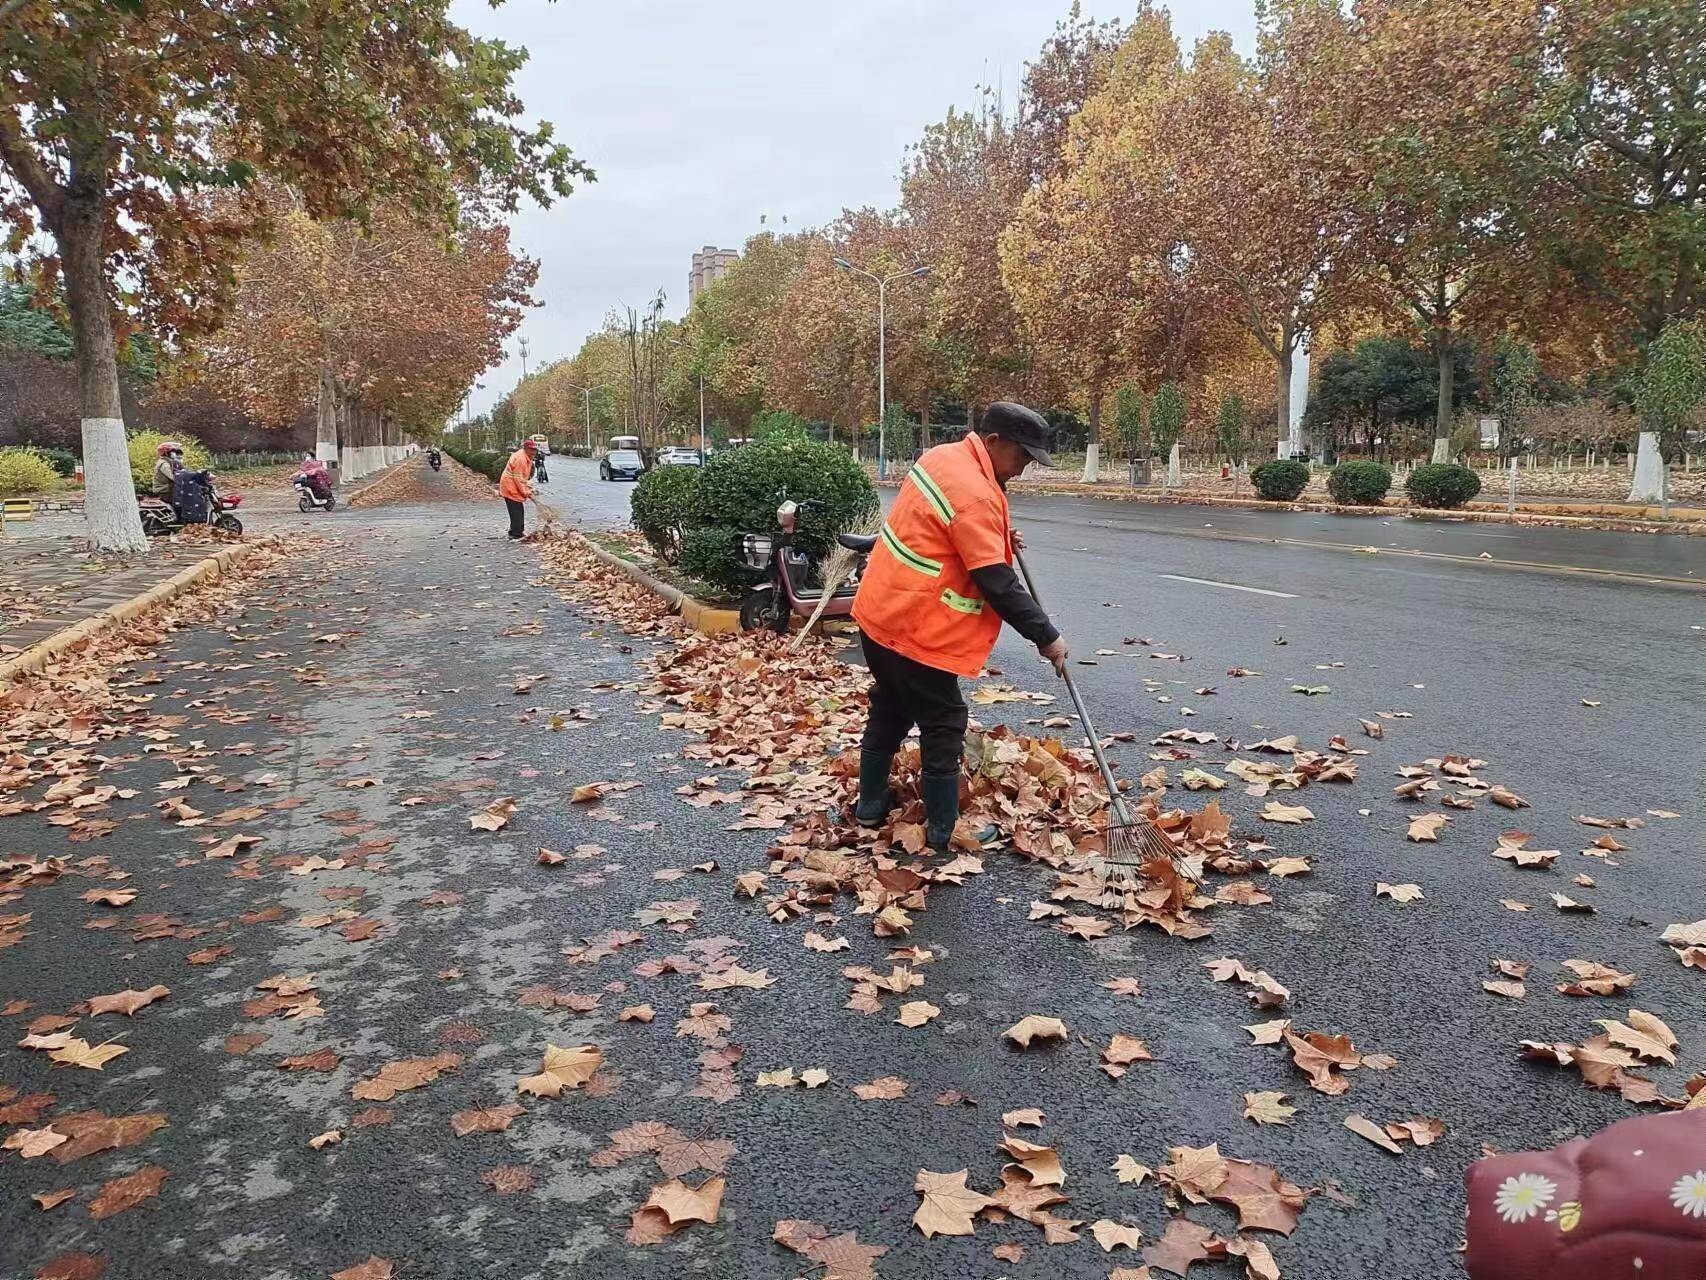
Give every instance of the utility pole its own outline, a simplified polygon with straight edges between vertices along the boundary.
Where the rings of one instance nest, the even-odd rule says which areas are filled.
[[[837,267],[870,279],[877,283],[879,291],[879,337],[878,474],[879,480],[886,478],[886,289],[889,284],[906,278],[920,278],[929,274],[931,268],[923,266],[881,277],[838,256],[832,260]]]
[[[529,340],[525,337],[521,337],[518,341],[519,350],[522,366],[522,375],[524,382],[528,375],[528,368]]]

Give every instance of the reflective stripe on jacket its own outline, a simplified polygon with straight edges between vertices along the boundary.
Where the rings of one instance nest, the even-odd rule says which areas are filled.
[[[907,476],[881,530],[853,605],[853,616],[863,631],[879,644],[931,667],[973,678],[982,669],[1000,631],[1001,619],[981,596],[970,571],[1011,560],[1008,505],[981,439],[970,433],[961,441],[928,450]]]
[[[533,494],[530,482],[533,470],[533,463],[524,448],[515,450],[508,460],[499,482],[499,492],[505,498],[523,502]]]

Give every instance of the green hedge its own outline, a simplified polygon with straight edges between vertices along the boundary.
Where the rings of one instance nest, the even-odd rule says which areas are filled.
[[[875,507],[878,498],[869,478],[847,450],[837,445],[794,439],[761,440],[714,456],[700,471],[691,502],[691,520],[695,527],[719,527],[750,532],[768,532],[776,529],[776,510],[781,501],[816,499],[822,506],[801,515],[794,545],[815,557],[827,552],[837,532],[850,526]]]
[[[680,553],[684,534],[692,522],[692,506],[700,472],[700,467],[658,466],[643,474],[634,489],[631,498],[631,521],[665,562],[675,563]]]
[[[500,479],[508,458],[507,453],[491,450],[472,450],[446,443],[440,446],[442,451],[460,464],[485,476],[495,483]]]
[[[1450,509],[1462,506],[1481,491],[1480,477],[1471,469],[1452,463],[1431,463],[1412,469],[1406,481],[1406,491],[1412,502],[1419,506],[1437,509]]]
[[[69,449],[39,445],[28,445],[23,447],[36,454],[51,466],[59,477],[68,478],[74,476],[78,460],[78,456]]]
[[[1250,473],[1252,484],[1259,496],[1266,500],[1290,502],[1297,499],[1309,481],[1310,473],[1307,465],[1296,460],[1285,459],[1268,461],[1257,466]]]
[[[1391,487],[1392,477],[1389,468],[1375,462],[1358,460],[1345,462],[1333,468],[1328,477],[1327,486],[1333,502],[1343,505],[1378,505]]]
[[[31,448],[11,448],[0,450],[0,498],[20,497],[53,490],[59,483],[60,475],[39,451]]]
[[[741,592],[753,582],[754,574],[745,568],[739,557],[739,541],[743,533],[752,531],[715,525],[692,528],[683,533],[677,564],[684,573],[733,593]]]

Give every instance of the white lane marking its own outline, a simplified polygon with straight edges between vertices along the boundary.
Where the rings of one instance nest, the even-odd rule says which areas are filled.
[[[1277,591],[1174,574],[1158,574],[1162,578],[1182,582],[1214,587],[1286,599],[1294,599],[1298,597],[1294,594]]]

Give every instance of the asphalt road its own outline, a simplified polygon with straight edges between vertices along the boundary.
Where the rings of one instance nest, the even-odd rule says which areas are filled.
[[[79,899],[96,867],[22,892],[28,936],[0,952],[0,1001],[32,1000],[2,1028],[129,986],[170,985],[167,1000],[78,1030],[131,1047],[101,1073],[50,1066],[43,1053],[0,1049],[0,1085],[55,1095],[37,1124],[74,1110],[165,1113],[169,1123],[145,1143],[70,1164],[0,1155],[0,1275],[22,1277],[69,1248],[103,1253],[114,1277],[308,1280],[380,1255],[407,1277],[801,1276],[810,1266],[768,1241],[776,1219],[807,1218],[891,1250],[876,1266],[885,1277],[1101,1277],[1139,1259],[1081,1242],[1052,1248],[1018,1222],[927,1242],[910,1226],[915,1171],[969,1169],[974,1188],[997,1183],[1002,1111],[1038,1106],[1068,1172],[1066,1216],[1132,1222],[1157,1237],[1168,1216],[1155,1186],[1119,1186],[1108,1169],[1119,1152],[1158,1166],[1170,1145],[1211,1143],[1338,1195],[1312,1198],[1295,1236],[1271,1241],[1287,1277],[1408,1279],[1455,1274],[1463,1168],[1483,1147],[1547,1146],[1635,1112],[1566,1071],[1517,1061],[1517,1039],[1577,1040],[1633,1004],[1661,1015],[1682,1038],[1681,1067],[1648,1072],[1675,1093],[1706,1047],[1700,972],[1680,967],[1656,938],[1665,924],[1706,915],[1697,861],[1702,825],[1702,598],[1693,588],[1212,539],[1186,532],[1091,528],[1093,518],[1156,525],[1156,510],[1049,499],[1018,504],[1045,594],[1074,646],[1103,733],[1188,727],[1232,737],[1344,735],[1369,752],[1356,783],[1300,792],[1314,823],[1272,827],[1234,784],[1219,795],[1240,832],[1313,860],[1310,876],[1269,882],[1274,905],[1216,908],[1214,937],[1189,944],[1147,930],[1085,944],[1025,918],[1049,878],[1003,857],[960,890],[938,890],[908,941],[938,952],[918,993],[944,1012],[919,1030],[845,1011],[844,964],[885,965],[890,946],[849,912],[835,930],[851,949],[820,955],[730,891],[733,875],[764,866],[765,832],[729,833],[730,811],[686,807],[671,788],[705,772],[635,695],[636,663],[651,647],[545,588],[532,550],[506,542],[496,502],[338,512],[311,525],[342,544],[309,554],[225,625],[178,636],[141,672],[172,746],[144,753],[133,738],[97,780],[138,790],[90,814],[121,819],[123,835],[77,844],[33,813],[0,819],[7,854],[110,857],[140,900],[116,913]],[[735,1146],[721,1221],[640,1250],[619,1234],[660,1175],[645,1157],[603,1169],[587,1160],[612,1131],[648,1118]],[[1289,1012],[1300,1029],[1342,1031],[1399,1067],[1356,1073],[1346,1097],[1313,1094],[1279,1050],[1253,1047],[1239,1025],[1267,1018],[1199,967],[1224,954],[1269,970],[1296,993]],[[1477,802],[1432,845],[1407,844],[1394,769],[1451,751],[1486,759],[1482,772],[1533,802],[1518,815]],[[452,1112],[510,1101],[548,1043],[603,1046],[609,1087],[535,1100],[503,1133],[452,1136]],[[1158,1059],[1113,1084],[1078,1045],[1022,1054],[1000,1044],[1000,1031],[1026,1013],[1056,1014],[1093,1042],[1119,1031],[1145,1037]],[[741,964],[779,979],[766,990],[701,993],[687,976],[633,972],[644,961],[716,935],[735,939]],[[674,1028],[696,999],[732,1016],[742,1092],[722,1106],[690,1096],[702,1046]],[[1391,1157],[1340,1127],[1353,1110],[1381,1121],[1437,1115],[1448,1131],[1436,1146]],[[253,1018],[238,1007],[276,973],[317,973],[323,1018]],[[378,1103],[350,1096],[385,1063],[448,1050],[467,1057],[435,1082]],[[1641,975],[1628,999],[1578,1000],[1555,994],[1559,960],[1579,955]],[[1651,806],[1683,814],[1627,833],[1620,868],[1576,854],[1597,833],[1571,816],[1642,814]],[[147,1164],[170,1171],[158,1198],[97,1221],[87,1207],[102,1182]],[[619,523],[629,487],[556,480],[549,501],[591,522]],[[1555,871],[1521,871],[1489,856],[1496,834],[1516,824],[1563,853]],[[164,822],[151,805],[170,793],[205,811],[252,803],[265,817],[199,831]],[[1492,955],[1533,962],[1527,1000],[1502,1001],[1479,988]],[[1243,1120],[1242,1092],[1283,1089],[1300,1111],[1288,1128]],[[645,938],[591,967],[566,961],[563,947],[616,927]],[[633,918],[648,902],[699,898],[700,920],[681,936]],[[1055,688],[1024,646],[1004,639],[994,661],[1021,689]],[[607,799],[614,823],[567,802],[574,785],[607,778],[643,784]],[[243,830],[268,839],[235,861],[205,861],[194,837]],[[826,1089],[755,1089],[757,1071],[823,1066]],[[521,805],[502,832],[471,832],[467,815],[503,794]],[[591,1013],[520,1002],[538,984],[602,999]],[[379,922],[370,941],[302,921],[336,908]],[[858,1102],[848,1086],[891,1073],[911,1085],[898,1101]],[[162,913],[198,935],[135,939],[137,913]],[[1626,544],[1631,567],[1648,576],[1671,550],[1656,538]],[[326,1047],[341,1059],[331,1072],[279,1070],[278,1060]],[[481,1173],[524,1164],[533,1187],[499,1196]],[[1373,896],[1375,880],[1421,884],[1425,898],[1403,906]],[[223,780],[162,794],[175,760]],[[1524,550],[1568,565],[1579,533]],[[1022,725],[1061,707],[979,706]],[[287,864],[313,855],[354,864],[296,877]],[[1147,994],[1116,1000],[1099,983],[1137,975]],[[45,1213],[27,1197],[67,1185],[77,1198]],[[1595,903],[1598,915],[1558,914],[1552,891]],[[1146,745],[1116,748],[1127,774],[1150,768]],[[617,1022],[614,1010],[645,1001],[655,1022]],[[535,852],[602,848],[548,869]],[[1368,740],[1356,721],[1407,710]],[[1191,1216],[1220,1231],[1234,1219],[1213,1206]],[[990,1257],[1003,1242],[1030,1247],[1020,1263]],[[232,954],[192,966],[186,954],[219,945]],[[314,1151],[307,1140],[335,1127],[344,1140]],[[85,932],[85,922],[116,914],[123,927]],[[239,1055],[227,1036],[270,1035]],[[951,1088],[980,1105],[934,1105]]]

